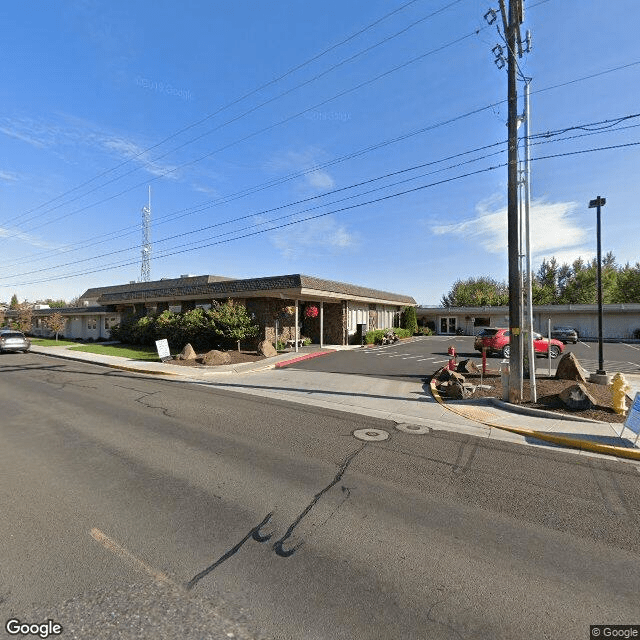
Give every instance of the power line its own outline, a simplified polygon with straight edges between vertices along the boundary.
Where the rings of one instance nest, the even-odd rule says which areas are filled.
[[[506,166],[506,164],[501,164],[442,180],[378,198],[368,201],[344,207],[312,216],[292,222],[286,223],[267,229],[252,232],[240,236],[206,244],[190,249],[175,251],[170,251],[157,255],[156,260],[187,252],[201,249],[253,236],[283,228],[296,224],[368,205],[373,204],[421,190],[493,170]],[[21,286],[70,278],[79,275],[95,273],[133,264],[137,264],[136,260],[127,262],[109,265],[96,269],[28,282],[13,283],[9,285],[0,285],[1,286]]]
[[[464,36],[437,49],[426,53],[385,72],[374,78],[364,82],[305,110],[233,142],[196,159],[179,166],[170,171],[113,195],[70,212],[47,222],[41,223],[39,227],[54,223],[71,216],[118,197],[181,168],[193,164],[230,147],[278,126],[317,108],[338,97],[362,87],[375,81],[434,52],[442,49],[477,34],[479,30]],[[575,79],[533,91],[532,94],[540,93],[559,88],[635,66],[640,64],[640,60]],[[507,100],[501,100],[449,119],[415,132],[410,135],[437,128],[503,104]],[[24,230],[4,237],[8,239],[18,237]]]
[[[190,235],[234,223],[253,218],[325,197],[329,195],[352,189],[385,179],[439,163],[448,160],[444,159],[410,167],[392,172],[329,192],[242,216],[166,237],[155,242],[156,245]],[[438,173],[483,160],[494,155],[504,153],[505,149],[488,154],[425,173],[361,192],[336,200],[262,222],[221,234],[228,235],[276,221],[296,216],[304,213],[359,197]],[[87,262],[138,249],[143,245],[136,245],[126,248],[112,251],[69,262],[34,270],[3,276],[8,279],[18,275],[27,275]],[[504,144],[504,142],[500,142],[477,149],[482,150]],[[474,151],[468,151],[451,157],[466,155]],[[178,246],[189,246],[202,240],[193,242]]]
[[[173,133],[151,146],[144,149],[125,161],[103,172],[46,202],[21,214],[26,215],[39,209],[57,200],[126,165],[183,133],[206,122],[220,113],[278,82],[282,80],[341,46],[361,35],[375,26],[411,5],[419,0],[410,0],[357,31],[339,42],[332,45],[282,74],[235,99],[205,117],[186,126]],[[442,9],[444,10],[461,0],[456,0]]]
[[[359,203],[274,226],[268,228],[250,232],[242,235],[213,242],[208,242],[189,249],[169,250],[159,254],[156,259],[164,258],[210,247],[284,228],[307,221],[377,203],[457,180],[505,167],[507,163],[497,165],[423,185]],[[22,286],[60,280],[88,274],[100,272],[133,264],[137,264],[137,260],[119,263],[114,263],[96,269],[57,276],[34,281],[14,283],[0,286]],[[622,144],[597,147],[571,152],[566,152],[533,158],[531,160],[542,160],[579,155],[587,153],[639,146],[640,142],[632,142]],[[253,228],[258,225],[254,225],[248,229]]]
[[[437,15],[462,0],[455,0],[447,5],[415,21],[399,31],[360,51],[347,58],[340,61],[322,72],[287,90],[260,103],[238,115],[195,137],[146,162],[143,166],[147,166],[160,160],[190,144],[211,134],[237,121],[271,103],[317,80],[344,65],[399,36],[415,26]],[[26,219],[23,223],[31,221],[54,210],[83,198],[92,193],[104,187],[130,175],[140,170],[143,167],[134,167],[134,168],[111,179],[65,202],[52,207],[41,213]],[[193,163],[194,162],[187,162],[163,173],[152,180],[159,179]],[[227,107],[219,110],[198,123],[199,124],[207,120],[221,112]],[[289,119],[292,119],[322,105],[317,105]],[[7,224],[20,218],[20,215],[4,223]],[[213,154],[209,154],[195,161],[199,161]],[[134,157],[134,159],[147,152],[144,151]],[[127,161],[118,165],[120,167],[129,162]],[[150,149],[152,149],[163,143],[159,143]],[[225,149],[237,143],[221,148]],[[257,90],[246,95],[253,95]],[[235,104],[241,100],[238,100],[230,104]],[[259,133],[269,129],[264,129],[258,132]],[[176,134],[165,140],[175,137]]]
[[[499,141],[442,158],[392,172],[354,184],[332,190],[270,209],[232,219],[193,231],[183,233],[159,240],[159,243],[178,237],[201,231],[205,229],[240,221],[249,218],[318,199],[392,176],[449,161],[456,158],[486,150],[506,143],[506,141]],[[532,145],[544,144],[608,132],[621,130],[633,127],[621,127],[612,130],[613,126],[633,118],[640,117],[640,113],[589,123],[585,123],[532,135],[530,139],[542,139]],[[215,200],[165,215],[161,219],[161,224],[203,211],[209,208],[235,200],[238,197],[234,194],[222,200]],[[553,140],[548,138],[573,130],[584,130],[589,133]],[[65,266],[112,254],[113,252],[108,253],[81,260],[63,264],[57,266]],[[107,241],[103,239],[92,244],[78,243],[80,249],[100,244]],[[13,265],[17,261],[29,259],[30,255],[11,260],[4,263]],[[43,257],[35,259],[39,261],[53,254],[58,255],[61,251],[45,252]],[[137,225],[135,230],[117,237],[125,237],[137,232]],[[64,253],[71,253],[74,249],[67,249]],[[333,160],[320,167],[336,162]],[[478,159],[484,159],[490,156],[483,156]],[[116,252],[122,252],[130,249],[125,249]],[[175,213],[183,214],[175,217]],[[38,271],[31,271],[25,273],[33,273]],[[452,165],[456,167],[461,165]]]

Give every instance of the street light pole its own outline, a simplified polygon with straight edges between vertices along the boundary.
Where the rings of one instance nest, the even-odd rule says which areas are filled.
[[[589,208],[597,208],[597,284],[598,306],[598,327],[599,367],[592,381],[602,384],[608,384],[608,377],[604,369],[603,346],[603,313],[602,290],[601,265],[601,207],[606,204],[606,199],[600,196],[589,202]]]

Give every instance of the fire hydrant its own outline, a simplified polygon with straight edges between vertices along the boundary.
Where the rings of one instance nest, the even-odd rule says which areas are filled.
[[[630,387],[623,375],[621,373],[617,373],[613,378],[612,385],[613,403],[613,407],[616,413],[623,416],[626,412],[626,393],[630,391]]]
[[[449,346],[448,349],[449,360],[448,365],[449,370],[454,371],[455,371],[456,367],[456,351],[454,346]]]

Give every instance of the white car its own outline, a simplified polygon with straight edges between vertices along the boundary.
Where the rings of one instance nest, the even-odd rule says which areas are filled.
[[[30,350],[31,344],[30,340],[21,332],[9,329],[0,330],[0,352],[16,352],[21,351],[26,353]]]

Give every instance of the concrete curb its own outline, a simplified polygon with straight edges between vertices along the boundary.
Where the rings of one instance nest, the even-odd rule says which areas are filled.
[[[599,424],[603,424],[603,422],[596,420],[583,418],[579,418],[574,416],[547,411],[542,409],[538,409],[527,407],[523,407],[516,405],[511,405],[497,398],[487,398],[490,403],[497,407],[506,411],[523,415],[529,415],[537,417],[545,417],[552,418],[556,420],[563,420],[581,422],[589,422]]]
[[[288,360],[278,362],[274,364],[274,368],[282,368],[295,363],[309,359],[325,355],[329,355],[331,353],[335,353],[335,350],[330,350],[314,352]]]
[[[110,363],[103,362],[64,355],[57,353],[51,353],[40,351],[32,351],[33,353],[37,353],[44,356],[73,361],[88,364],[132,372],[152,375],[179,376],[182,374],[166,371],[157,371],[132,367]]]
[[[640,449],[636,449],[600,444],[578,438],[574,438],[552,434],[535,430],[507,426],[466,416],[462,412],[458,412],[455,408],[445,403],[437,390],[435,383],[435,375],[430,382],[430,389],[433,397],[443,407],[452,412],[484,425],[527,437],[531,437],[563,446],[621,458],[636,460],[640,460]]]

